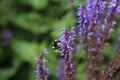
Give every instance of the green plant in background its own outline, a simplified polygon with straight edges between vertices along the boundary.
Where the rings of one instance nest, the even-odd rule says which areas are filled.
[[[58,37],[62,27],[66,27],[66,29],[69,29],[76,24],[77,20],[76,16],[77,12],[77,8],[80,3],[83,5],[85,4],[85,0],[75,0],[74,4],[74,8],[72,8],[73,4],[72,4],[67,0],[1,0],[0,3],[0,53],[0,80],[35,80],[35,65],[36,67],[34,60],[35,57],[39,56],[39,52],[45,48],[47,46],[49,54],[44,57],[49,61],[46,65],[49,69],[50,75],[49,80],[57,80],[56,75],[56,67],[58,63],[59,54],[57,54],[53,51],[51,47],[52,45],[52,41],[59,38],[60,37]],[[103,54],[104,58],[102,68],[104,68],[107,62],[108,64],[109,60],[113,58],[109,53],[113,52],[112,48],[113,49],[115,45],[116,41],[117,34],[119,33],[119,20],[118,18],[117,23],[115,28],[115,32],[112,33],[111,38],[107,41],[110,42],[110,46],[105,46],[105,54]],[[75,56],[75,60],[77,65],[76,75],[78,79],[81,78],[81,80],[85,80],[86,79],[84,74],[86,69],[84,63],[83,55],[84,51],[83,52],[81,45],[80,48],[80,54],[76,54]],[[4,31],[9,31],[12,36],[12,38],[8,39],[9,44],[6,46],[3,45],[3,42],[2,35]],[[71,10],[75,13],[71,16]],[[75,42],[79,42],[79,40]]]

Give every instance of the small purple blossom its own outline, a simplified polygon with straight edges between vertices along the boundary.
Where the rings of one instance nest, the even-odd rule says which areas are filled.
[[[120,12],[120,6],[117,6],[117,9],[116,9],[119,14]]]
[[[116,6],[117,4],[116,3],[117,1],[116,0],[112,0],[109,4],[109,8],[112,8]]]
[[[116,21],[112,21],[112,26],[114,26],[117,22]]]
[[[109,33],[112,33],[114,30],[112,27],[109,31]]]
[[[48,54],[48,52],[47,48],[44,48],[44,54]]]
[[[87,36],[87,37],[90,41],[92,35],[95,34],[93,32],[89,32]]]

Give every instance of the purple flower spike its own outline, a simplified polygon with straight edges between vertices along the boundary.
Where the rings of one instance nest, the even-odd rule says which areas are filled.
[[[60,40],[59,44],[58,44],[60,47],[61,51],[60,52],[62,53],[60,53],[63,58],[64,62],[64,63],[65,68],[64,66],[65,75],[66,79],[69,80],[74,80],[75,78],[75,66],[73,68],[72,65],[75,65],[74,56],[73,54],[74,54],[76,50],[75,49],[74,42],[76,34],[75,33],[75,29],[73,26],[69,32],[68,33],[64,27],[62,30],[61,35],[59,40]]]
[[[47,68],[46,68],[45,64],[46,66],[46,61],[47,60],[43,59],[44,54],[47,54],[47,49],[46,47],[42,53],[41,53],[39,58],[35,58],[35,61],[37,65],[36,69],[35,73],[36,71],[36,80],[48,80],[49,72],[48,73],[49,69]]]
[[[107,67],[103,72],[102,75],[102,79],[100,80],[112,80],[113,79],[113,75],[115,75],[119,76],[120,75],[114,73],[117,73],[119,68],[119,64],[118,64],[120,61],[120,35],[118,36],[117,45],[115,49],[116,53],[113,60],[109,62],[108,66]],[[120,80],[120,76],[119,78],[115,78],[115,80]]]
[[[68,33],[65,28],[63,28],[61,34],[60,33],[61,36],[59,40],[60,40],[60,43],[58,44],[61,48],[63,53],[60,53],[65,55],[64,50],[65,52],[66,48],[73,49],[72,48],[71,45],[73,45],[75,38],[76,35],[75,34],[74,27],[72,28],[71,29]],[[70,51],[71,51],[72,50],[67,50]],[[72,52],[70,52],[70,53],[71,53]],[[71,47],[71,48],[70,48],[70,47]]]

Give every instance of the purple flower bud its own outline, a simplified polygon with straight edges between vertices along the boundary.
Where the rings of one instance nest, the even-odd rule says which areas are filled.
[[[105,28],[105,25],[101,25],[101,27],[100,27],[102,32],[104,32]]]
[[[44,54],[48,54],[48,52],[47,48],[44,48]]]
[[[112,33],[114,30],[112,27],[109,31],[109,33]]]
[[[38,63],[39,62],[38,58],[35,58],[35,62]]]
[[[61,36],[59,40],[62,42],[64,42],[66,37],[66,29],[64,28],[62,28],[62,32],[60,34]]]
[[[114,26],[117,22],[116,21],[112,21],[112,26]]]
[[[119,14],[120,12],[120,6],[117,6],[117,9],[116,9]]]
[[[101,38],[99,37],[97,37],[97,43],[100,44],[101,42]]]
[[[46,64],[47,60],[45,58],[43,61],[44,66]]]
[[[89,32],[87,36],[87,37],[90,41],[92,34],[93,36],[93,32]]]
[[[82,5],[80,4],[78,8],[78,16],[81,16],[82,14]]]
[[[109,5],[109,8],[112,8],[116,6],[116,0],[112,0]]]
[[[70,64],[70,66],[73,70],[75,68],[75,64],[71,63],[73,64]]]

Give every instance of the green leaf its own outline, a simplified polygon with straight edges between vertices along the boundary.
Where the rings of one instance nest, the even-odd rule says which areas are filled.
[[[52,25],[53,25],[53,30],[51,34],[54,38],[58,38],[58,36],[60,36],[61,29],[63,28],[63,27],[68,29],[69,28],[73,27],[76,20],[73,16],[72,18],[69,13],[67,14],[60,20],[55,21]]]
[[[12,62],[12,66],[9,68],[0,68],[0,80],[8,80],[11,76],[15,75],[15,74],[17,70],[21,64],[22,62],[18,57],[14,56]]]
[[[44,9],[48,4],[48,0],[22,0],[21,2],[25,4],[28,4],[33,7],[33,8],[38,10],[39,9]]]
[[[46,55],[45,59],[47,60],[46,66],[49,68],[50,75],[51,74],[55,76],[56,76],[56,67],[58,63],[58,59],[57,59],[56,55],[60,55],[59,54],[54,52],[50,49],[48,50],[49,52],[48,53],[50,54]]]
[[[77,6],[80,4],[85,5],[85,2],[87,1],[83,0],[76,0],[75,3],[76,7]]]
[[[45,17],[40,16],[38,13],[34,12],[26,14],[20,14],[13,17],[12,16],[12,21],[16,26],[26,30],[30,31],[34,33],[44,33],[48,31],[49,29],[48,25],[45,23],[47,23],[44,18]]]
[[[32,64],[32,65],[36,64],[34,62],[34,58],[37,57],[36,48],[37,50],[37,43],[33,42],[28,42],[20,40],[13,40],[11,46],[11,47],[15,53],[16,54],[23,60],[28,62]]]
[[[78,65],[77,69],[76,72],[77,70],[77,75],[76,76],[78,80],[80,79],[81,80],[88,80],[86,79],[85,70],[85,66],[83,64],[79,64],[81,65]]]

